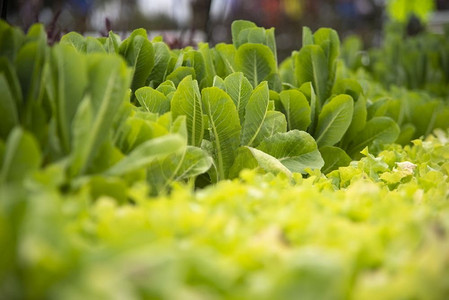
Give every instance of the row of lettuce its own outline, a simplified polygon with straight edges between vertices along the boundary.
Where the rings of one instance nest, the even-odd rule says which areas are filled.
[[[312,172],[306,178],[297,173],[291,179],[281,173],[277,175],[254,170],[242,171],[238,180],[226,180],[192,193],[189,184],[176,184],[169,196],[148,197],[148,185],[141,181],[121,191],[133,204],[118,205],[115,193],[92,195],[92,188],[85,185],[77,191],[65,194],[60,187],[64,169],[56,164],[37,171],[26,180],[25,188],[8,185],[0,190],[0,244],[4,245],[0,259],[0,295],[5,299],[79,299],[80,295],[85,299],[377,299],[446,299],[449,292],[449,201],[449,132],[436,131],[436,136],[414,141],[412,146],[391,145],[376,156],[364,151],[361,159],[331,172],[326,176],[319,172]]]
[[[324,28],[313,33],[306,27],[303,33],[303,46],[278,66],[274,30],[261,28],[248,21],[237,21],[232,24],[233,44],[219,44],[212,48],[204,44],[171,51],[159,37],[150,42],[144,29],[137,29],[124,41],[112,32],[105,38],[84,37],[74,32],[65,35],[57,46],[48,47],[44,27],[36,24],[26,33],[0,22],[0,94],[0,134],[1,182],[13,182],[21,179],[30,171],[55,164],[64,168],[62,185],[71,188],[91,183],[109,186],[126,185],[145,178],[154,194],[165,191],[172,182],[188,180],[192,185],[201,186],[236,177],[245,168],[260,168],[273,173],[283,173],[290,177],[295,173],[304,173],[309,169],[319,169],[327,173],[360,157],[360,151],[369,146],[371,151],[378,151],[383,144],[396,142],[403,145],[420,136],[429,134],[433,128],[448,128],[449,107],[446,102],[427,94],[400,89],[395,92],[386,91],[373,81],[352,75],[340,60],[340,42],[335,30]]]
[[[356,71],[361,69],[365,70],[370,77],[378,82],[382,83],[386,87],[399,86],[414,90],[422,90],[435,96],[445,98],[447,102],[449,95],[449,91],[447,87],[449,86],[449,27],[444,28],[444,32],[440,34],[423,31],[414,36],[407,36],[406,28],[403,24],[391,22],[385,26],[384,35],[384,41],[381,47],[369,49],[364,51],[361,39],[355,36],[351,36],[345,40],[342,46],[342,57],[346,64],[351,70]],[[358,74],[363,77],[367,75],[366,74]]]

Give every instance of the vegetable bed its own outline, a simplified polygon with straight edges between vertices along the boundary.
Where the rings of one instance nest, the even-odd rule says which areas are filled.
[[[429,78],[440,77],[439,85],[423,84],[418,91],[392,85],[391,80],[377,82],[382,59],[374,53],[376,67],[350,70],[348,62],[357,59],[345,43],[342,61],[338,34],[329,28],[303,30],[303,46],[278,66],[274,29],[263,29],[248,21],[237,21],[232,24],[233,44],[206,45],[170,50],[160,38],[149,42],[145,30],[139,28],[123,41],[112,32],[105,38],[84,37],[76,33],[66,34],[57,45],[49,46],[42,25],[34,25],[27,34],[0,22],[0,246],[0,299],[292,299],[445,299],[449,293],[449,106],[444,86],[447,74],[433,63],[424,69]],[[441,48],[431,56],[437,60],[449,57]],[[416,70],[407,75],[409,80],[422,75]]]

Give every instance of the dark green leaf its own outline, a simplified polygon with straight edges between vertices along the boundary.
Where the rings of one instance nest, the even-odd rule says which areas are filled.
[[[351,161],[351,159],[345,151],[340,148],[331,146],[326,146],[319,149],[320,152],[325,163],[321,170],[323,174],[327,174],[334,170],[338,169],[339,167],[343,167],[348,166]]]
[[[6,143],[5,154],[0,174],[0,182],[22,181],[26,175],[33,171],[38,169],[42,161],[40,149],[37,142],[33,136],[19,127],[17,127],[11,131]]]
[[[293,130],[288,132],[275,134],[271,137],[264,140],[257,148],[258,149],[276,158],[292,172],[304,173],[306,168],[316,169],[320,169],[324,164],[316,143],[312,136],[303,131]]]
[[[288,90],[280,92],[280,98],[287,121],[288,126],[288,130],[298,129],[299,130],[306,130],[311,122],[311,110],[308,102],[306,98],[300,91],[296,90]]]
[[[374,117],[373,119],[369,120],[366,124],[365,128],[355,137],[348,151],[349,155],[352,157],[362,150],[366,147],[371,145],[375,142],[384,144],[393,143],[398,138],[400,131],[398,126],[391,118],[385,117]]]
[[[324,103],[329,96],[330,91],[328,87],[329,73],[325,54],[321,47],[316,45],[309,45],[302,48],[295,57],[295,70],[298,84],[301,85],[307,82],[311,82],[321,105]]]
[[[351,96],[347,95],[338,95],[330,100],[327,104],[323,106],[322,110],[319,116],[318,122],[315,134],[316,140],[319,147],[328,146],[332,146],[341,140],[341,139],[351,124],[353,113],[353,100]]]

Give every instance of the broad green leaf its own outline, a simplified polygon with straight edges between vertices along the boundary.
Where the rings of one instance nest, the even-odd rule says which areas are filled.
[[[272,100],[272,102],[277,104],[279,107],[280,99],[280,95],[279,93],[275,91],[270,89],[269,92],[269,98],[271,102]]]
[[[286,117],[288,126],[288,130],[298,129],[299,130],[306,130],[311,122],[311,117],[310,119],[311,111],[310,106],[306,98],[300,91],[296,90],[288,90],[280,92],[280,100],[282,104],[283,110]]]
[[[277,73],[271,73],[270,75],[266,77],[266,81],[268,82],[269,88],[269,89],[274,91],[277,92],[281,92],[282,90],[282,82],[279,74]]]
[[[265,30],[266,34],[266,45],[270,48],[274,55],[276,63],[278,61],[276,44],[275,35],[275,30],[274,28],[270,28],[270,29]]]
[[[253,89],[250,82],[246,78],[241,72],[235,72],[225,78],[224,82],[226,91],[233,101],[236,107],[239,114],[240,123],[242,126],[244,122],[245,110],[246,106],[248,102]]]
[[[188,133],[186,121],[186,116],[178,116],[170,125],[170,129],[169,127],[170,133],[172,133],[177,134],[181,136],[187,141],[188,141]],[[158,120],[158,124],[159,122],[161,118],[159,118]]]
[[[108,34],[108,36],[104,45],[106,52],[111,53],[119,53],[120,43],[121,45],[121,40],[119,36],[111,31]]]
[[[106,196],[110,197],[114,199],[119,203],[125,203],[128,201],[128,197],[127,193],[128,191],[128,187],[126,183],[122,178],[115,177],[95,176],[91,176],[86,183],[86,185],[93,200],[95,200],[102,196]]]
[[[85,174],[100,145],[110,136],[110,131],[113,124],[114,117],[124,101],[129,84],[129,73],[128,69],[122,60],[118,56],[90,55],[88,58],[88,96],[84,98],[77,111],[72,127],[74,135],[72,156],[71,175],[80,175]]]
[[[346,148],[349,142],[354,139],[359,132],[362,131],[366,124],[367,120],[367,114],[366,101],[364,96],[360,96],[354,105],[353,117],[350,125],[344,136],[343,141],[344,148]]]
[[[96,154],[88,168],[89,173],[93,173],[97,174],[105,171],[122,159],[125,155],[119,148],[114,145],[111,139],[108,139],[100,146]],[[83,179],[90,177],[88,176],[78,178],[78,180],[83,181]],[[76,178],[73,182],[76,187],[77,180]]]
[[[205,151],[208,155],[208,156],[212,158],[212,164],[210,168],[207,173],[208,174],[203,174],[199,176],[199,180],[203,186],[203,187],[213,183],[215,183],[219,181],[218,174],[218,167],[216,159],[215,161],[216,153],[214,143],[206,139],[203,139],[203,141],[201,145],[201,149]]]
[[[25,36],[23,32],[18,28],[12,27],[2,19],[0,21],[0,57],[4,57],[6,59],[11,63],[13,63],[20,48],[25,40]]]
[[[183,65],[188,67],[192,67],[195,71],[195,78],[200,84],[202,80],[205,79],[206,75],[206,67],[204,59],[202,55],[199,51],[193,50],[189,50],[191,51],[187,51],[184,55],[184,60]]]
[[[278,111],[268,111],[259,133],[253,143],[253,145],[258,145],[264,140],[278,133],[285,133],[287,130],[287,122],[284,114]]]
[[[48,81],[49,85],[47,86],[51,91],[52,99],[54,110],[53,115],[56,121],[56,126],[61,148],[64,154],[68,154],[72,147],[72,140],[71,125],[79,105],[82,100],[85,91],[88,84],[87,71],[87,64],[84,56],[71,47],[58,45],[51,49],[50,63],[51,61],[51,80]]]
[[[411,112],[411,118],[416,128],[415,138],[422,136],[426,136],[431,133],[435,123],[438,111],[441,106],[441,102],[438,100],[432,100],[434,101],[427,102],[422,104],[414,105]]]
[[[104,53],[106,52],[102,44],[95,38],[88,36],[85,41],[86,41],[86,53]]]
[[[216,69],[217,75],[223,78],[233,73],[237,70],[235,63],[236,49],[233,44],[228,44],[220,43],[215,46],[216,56]]]
[[[266,36],[265,29],[261,27],[256,27],[254,28],[247,28],[241,31],[238,36],[238,40],[237,44],[239,45],[237,48],[246,43],[250,43],[261,44],[266,45]]]
[[[172,81],[168,80],[160,84],[156,89],[158,91],[162,93],[166,96],[168,97],[169,94],[174,92],[176,91],[176,87],[174,83]]]
[[[182,163],[176,174],[175,180],[180,181],[178,180],[188,179],[192,177],[197,176],[208,171],[212,164],[212,159],[207,153],[207,152],[198,147],[188,146]]]
[[[349,95],[355,100],[353,101],[357,101],[360,96],[363,95],[363,89],[358,81],[353,79],[348,79],[344,78],[346,79],[338,79],[335,83],[333,87],[332,92],[334,95],[345,94]]]
[[[154,66],[148,78],[149,83],[153,82],[153,87],[156,87],[162,83],[165,79],[167,75],[167,71],[170,58],[170,50],[166,44],[162,42],[153,43],[154,55]]]
[[[341,139],[351,124],[353,113],[353,100],[351,96],[347,95],[338,95],[330,100],[327,104],[324,105],[319,116],[318,122],[315,134],[316,140],[319,147],[332,146],[341,140]]]
[[[239,36],[242,31],[249,28],[257,28],[256,24],[250,21],[242,20],[237,20],[232,23],[231,28],[232,37],[233,43],[236,49],[238,49],[241,45],[239,42]]]
[[[323,50],[327,59],[328,63],[328,69],[331,76],[335,76],[336,61],[340,54],[340,41],[337,33],[335,30],[328,28],[320,28],[315,32],[313,36],[315,44],[320,46]],[[333,78],[331,78],[331,82],[333,82]]]
[[[150,87],[143,87],[136,90],[135,94],[138,101],[140,105],[148,111],[159,114],[163,114],[169,111],[170,107],[170,102],[164,94]]]
[[[267,46],[259,44],[244,44],[238,48],[237,52],[235,56],[235,63],[237,71],[241,71],[246,77],[253,86],[254,88],[260,83],[265,80],[267,80],[270,75],[277,72],[277,64],[273,54]]]
[[[25,43],[28,42],[38,42],[42,44],[46,44],[48,43],[47,38],[47,33],[43,24],[39,23],[34,23],[28,30],[28,31],[26,35],[26,39]]]
[[[0,57],[0,74],[4,75],[11,94],[14,100],[16,108],[19,109],[23,102],[23,97],[21,91],[21,87],[19,83],[19,80],[12,64],[6,57]]]
[[[120,44],[119,52],[125,59],[129,66],[134,68],[133,78],[132,80],[131,87],[133,91],[145,85],[146,81],[154,66],[154,50],[150,41],[148,40],[146,31],[143,29],[138,29],[133,31],[129,37]]]
[[[311,82],[307,82],[307,83],[302,84],[300,88],[299,89],[307,99],[309,103],[310,107],[310,119],[311,121],[308,130],[308,132],[314,135],[314,134],[318,120],[319,114],[321,110],[321,106],[318,100],[312,84]]]
[[[238,113],[232,99],[223,91],[215,86],[210,88],[204,88],[202,91],[202,97],[204,112],[207,115],[209,123],[209,133],[214,151],[213,157],[217,168],[219,180],[228,178],[229,169],[233,163],[236,153],[235,153],[239,145],[239,140],[241,128],[238,117]]]
[[[181,81],[171,101],[171,107],[172,115],[174,119],[178,116],[182,115],[186,115],[187,129],[189,138],[188,140],[188,144],[194,146],[200,146],[203,138],[203,114],[200,94],[197,81],[193,80],[191,76],[188,76]]]
[[[166,128],[154,121],[149,121],[141,118],[135,117],[131,117],[126,120],[125,126],[121,127],[121,132],[116,143],[124,154],[128,153],[141,144],[150,139],[166,135],[169,132]]]
[[[116,176],[123,175],[130,172],[147,167],[149,165],[156,160],[167,156],[178,151],[183,151],[186,146],[185,141],[180,135],[167,135],[165,136],[149,140],[141,144],[116,164],[106,171],[106,175],[112,175]]]
[[[351,159],[345,151],[340,148],[331,146],[326,146],[319,149],[322,157],[325,163],[321,170],[322,174],[327,174],[334,170],[338,169],[339,167],[343,167],[348,166],[351,161]]]
[[[375,117],[385,116],[387,113],[391,99],[384,97],[386,98],[381,98],[377,99],[372,103],[370,103],[367,107],[367,120],[371,119]]]
[[[9,86],[6,78],[4,74],[0,72],[0,95],[1,93],[0,101],[0,139],[5,140],[11,131],[19,122],[19,118],[16,104],[14,99],[13,94]]]
[[[291,54],[293,55],[287,58],[280,64],[279,68],[279,72],[282,82],[282,83],[286,89],[291,88],[296,88],[298,85],[295,75],[294,66],[295,66],[294,62],[296,61],[292,58],[294,58],[296,54]]]
[[[385,117],[374,117],[373,119],[369,120],[366,124],[365,128],[355,137],[349,148],[348,153],[352,157],[366,147],[371,145],[375,142],[384,144],[393,143],[398,138],[400,131],[399,126],[391,118]]]
[[[45,62],[46,52],[47,52],[46,45],[43,45],[37,42],[29,42],[21,48],[17,56],[15,63],[16,70],[22,91],[23,98],[26,103],[33,101],[38,101],[42,98],[43,88],[43,71]]]
[[[259,167],[265,171],[270,172],[275,174],[282,173],[288,177],[292,177],[291,171],[286,167],[276,158],[262,151],[255,148],[245,146],[239,148],[237,154],[236,158],[232,167],[230,171],[230,178],[234,178],[238,177],[240,172],[244,169],[254,169]]]
[[[357,35],[351,35],[346,37],[343,42],[341,46],[341,57],[345,64],[350,70],[355,70],[362,65],[362,56],[363,44],[361,38]]]
[[[315,141],[311,135],[303,131],[293,130],[288,132],[275,134],[271,137],[264,140],[257,148],[258,149],[276,158],[286,167],[292,172],[304,173],[306,168],[319,169],[325,164],[318,149]]]
[[[203,56],[205,67],[206,73],[206,77],[209,78],[213,78],[216,74],[211,50],[208,43],[199,43],[198,46],[198,50],[201,54]]]
[[[320,104],[323,104],[329,96],[330,91],[328,87],[329,73],[325,54],[321,47],[316,45],[307,45],[300,50],[295,57],[295,70],[298,84],[301,85],[307,82],[311,82],[318,98]]]
[[[214,75],[212,86],[217,87],[225,91],[226,91],[225,81],[220,77],[217,74],[215,77]]]
[[[86,53],[86,42],[84,37],[80,34],[76,32],[70,32],[64,35],[63,35],[60,41],[61,46],[62,45],[70,45],[75,48],[78,52],[85,53]]]
[[[153,191],[159,193],[163,191],[173,182],[192,178],[208,171],[212,163],[212,159],[205,151],[200,148],[191,146],[187,146],[183,153],[175,153],[171,154],[165,158],[156,161],[148,167],[147,175],[147,179],[153,189]]]
[[[267,116],[269,99],[269,91],[268,87],[267,82],[263,82],[255,88],[250,97],[246,106],[245,118],[244,120],[241,138],[241,145],[251,146],[260,132],[263,124]]]
[[[194,79],[196,79],[196,77],[195,70],[191,67],[189,67],[181,66],[177,68],[171,73],[166,77],[166,79],[171,81],[176,85],[174,86],[178,86],[181,81],[185,78],[189,76],[190,76]]]
[[[407,124],[403,124],[400,128],[400,133],[398,137],[395,142],[396,143],[401,145],[404,146],[410,143],[415,135],[416,129],[414,125],[409,123],[405,123]],[[441,127],[436,127],[439,128]]]
[[[436,116],[435,121],[434,128],[440,128],[442,129],[449,128],[449,107],[447,106],[438,111]]]
[[[314,37],[312,32],[310,28],[306,26],[304,26],[302,32],[302,43],[303,47],[309,45],[313,45],[314,43]]]
[[[7,182],[20,181],[24,179],[26,175],[40,167],[42,161],[41,152],[37,142],[33,136],[19,127],[15,127],[11,132],[6,142],[6,146],[0,176],[0,182]]]

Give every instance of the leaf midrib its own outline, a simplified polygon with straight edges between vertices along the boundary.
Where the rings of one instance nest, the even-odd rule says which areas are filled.
[[[116,77],[117,76],[115,72],[112,72],[107,84],[98,114],[94,117],[96,121],[94,122],[90,136],[87,143],[88,147],[85,148],[87,152],[87,156],[80,171],[82,175],[86,171],[86,167],[90,161],[92,153],[91,149],[92,149],[94,144],[97,139],[98,132],[103,120],[106,113],[109,102],[106,99],[110,98],[113,88],[113,83]]]
[[[207,109],[208,109],[207,113],[210,120],[210,124],[214,135],[214,142],[216,145],[217,152],[218,168],[220,178],[217,179],[219,180],[224,179],[223,160],[221,145],[217,129],[215,125],[215,121],[212,116],[210,99],[206,101],[208,101]]]
[[[320,141],[323,137],[329,130],[329,129],[336,119],[340,116],[342,112],[345,108],[344,106],[340,106],[338,110],[335,112],[337,112],[331,120],[326,126],[322,131],[321,129],[321,133],[319,136],[316,140],[316,142],[318,145]]]

